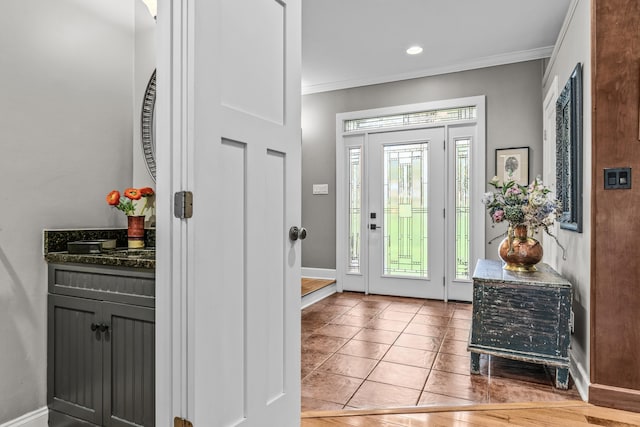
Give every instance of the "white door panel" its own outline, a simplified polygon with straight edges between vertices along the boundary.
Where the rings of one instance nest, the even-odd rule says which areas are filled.
[[[285,45],[286,23],[287,10],[290,5],[277,0],[256,1],[252,0],[223,0],[221,4],[221,53],[220,64],[222,80],[221,91],[221,104],[279,124],[284,122]],[[260,19],[253,19],[248,16],[249,12]]]

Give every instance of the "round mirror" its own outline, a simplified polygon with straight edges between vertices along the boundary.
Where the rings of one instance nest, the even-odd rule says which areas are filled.
[[[142,106],[141,123],[141,141],[146,165],[149,172],[155,183],[156,177],[155,141],[155,109],[156,87],[156,71],[154,70],[147,86]]]

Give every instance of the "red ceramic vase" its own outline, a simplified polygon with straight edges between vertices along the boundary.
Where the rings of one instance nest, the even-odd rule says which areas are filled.
[[[128,229],[127,233],[128,239],[128,249],[140,249],[145,247],[144,237],[145,231],[144,226],[145,216],[128,216]]]

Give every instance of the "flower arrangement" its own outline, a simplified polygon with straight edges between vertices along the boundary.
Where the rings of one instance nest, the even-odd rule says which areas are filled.
[[[108,204],[123,212],[128,216],[144,215],[146,211],[152,208],[154,192],[150,187],[144,187],[139,189],[135,188],[127,188],[124,191],[122,196],[118,190],[113,190],[105,197]]]
[[[531,236],[541,229],[554,239],[563,250],[564,257],[564,249],[555,236],[551,233],[550,228],[554,223],[560,211],[560,202],[551,196],[551,191],[538,176],[529,186],[522,186],[513,181],[508,181],[501,185],[497,176],[488,183],[496,189],[483,195],[482,202],[486,207],[493,223],[508,222],[509,228],[507,232],[510,241],[513,237],[514,229],[518,226],[526,226],[528,232]],[[491,240],[492,241],[504,235],[503,234]]]

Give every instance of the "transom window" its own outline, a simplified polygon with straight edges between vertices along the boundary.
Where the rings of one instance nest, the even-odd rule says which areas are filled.
[[[349,120],[344,120],[344,131],[348,132],[377,129],[428,124],[450,122],[464,120],[475,120],[477,117],[477,107],[474,106],[446,109],[442,109],[402,114],[384,116]]]

